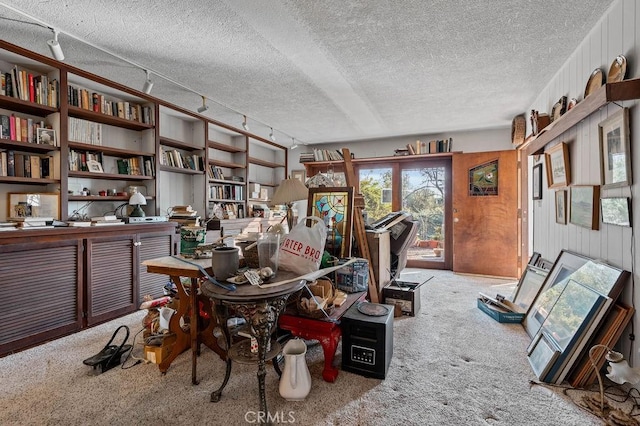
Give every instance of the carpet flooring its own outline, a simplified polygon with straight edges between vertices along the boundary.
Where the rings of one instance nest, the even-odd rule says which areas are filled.
[[[421,282],[434,275],[421,289],[421,310],[416,317],[401,317],[394,320],[394,351],[386,380],[379,380],[341,371],[334,384],[322,381],[323,355],[320,345],[310,342],[306,359],[312,376],[312,389],[305,401],[292,402],[281,398],[278,392],[278,377],[270,365],[267,371],[266,386],[269,411],[274,424],[331,425],[600,425],[602,421],[577,406],[559,390],[531,383],[535,379],[525,355],[530,339],[520,324],[500,324],[476,308],[477,292],[510,295],[516,282],[493,278],[458,275],[445,271],[406,269],[400,279]],[[218,403],[209,402],[210,393],[222,383],[225,363],[205,347],[198,361],[198,385],[191,385],[191,358],[188,352],[179,356],[164,375],[152,364],[140,364],[128,369],[116,368],[97,375],[81,361],[99,352],[119,325],[128,324],[133,334],[142,328],[141,323],[145,310],[0,359],[0,425],[242,425],[258,423],[258,405],[256,366],[234,363],[231,377]],[[142,357],[142,345],[135,344],[133,354]],[[340,363],[341,346],[335,360]]]

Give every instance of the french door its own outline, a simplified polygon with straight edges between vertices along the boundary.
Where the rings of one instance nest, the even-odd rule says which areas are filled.
[[[451,161],[449,156],[445,158],[423,159],[413,162],[398,162],[390,166],[358,165],[359,191],[363,194],[368,220],[373,221],[384,216],[389,212],[402,210],[408,212],[418,224],[417,240],[410,242],[407,254],[407,266],[436,269],[451,269],[452,250],[451,237]]]

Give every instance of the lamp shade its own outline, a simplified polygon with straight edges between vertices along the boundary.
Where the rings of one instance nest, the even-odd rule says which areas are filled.
[[[622,384],[626,382],[633,384],[640,382],[640,372],[635,368],[631,368],[628,363],[620,352],[611,351],[606,356],[607,361],[609,361],[608,373],[606,376],[615,383]]]
[[[308,189],[299,179],[290,178],[282,181],[275,191],[271,199],[271,205],[288,205],[296,201],[305,200],[308,198]]]
[[[146,198],[139,192],[134,192],[131,196],[129,200],[129,204],[132,205],[146,205]]]

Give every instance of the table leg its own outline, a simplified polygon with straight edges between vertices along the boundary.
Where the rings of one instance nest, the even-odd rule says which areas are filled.
[[[198,345],[198,307],[197,300],[198,278],[191,278],[190,293],[190,305],[191,309],[190,316],[190,335],[192,358],[192,384],[196,385],[199,383],[197,379],[197,360],[199,343]]]
[[[223,306],[219,303],[216,303],[214,308],[216,317],[221,327],[226,344],[226,350],[228,351],[231,346],[231,335],[229,330],[227,321],[229,316],[227,307]],[[225,376],[221,385],[218,389],[212,392],[210,399],[211,402],[219,402],[222,392],[229,380],[232,367],[232,361],[230,357],[226,355],[226,367]]]
[[[176,341],[172,346],[169,354],[159,365],[160,372],[165,374],[174,359],[188,348],[190,347],[190,336],[186,333],[185,333],[180,324],[180,320],[188,314],[191,304],[190,297],[186,292],[182,284],[179,276],[171,276],[171,280],[176,286],[178,293],[178,307],[175,314],[171,317],[169,325],[170,331],[176,335]]]
[[[324,355],[324,367],[322,375],[324,380],[327,382],[334,382],[338,375],[338,369],[333,366],[334,358],[338,343],[341,337],[341,330],[338,326],[331,330],[329,337],[324,336],[319,339],[323,349]]]

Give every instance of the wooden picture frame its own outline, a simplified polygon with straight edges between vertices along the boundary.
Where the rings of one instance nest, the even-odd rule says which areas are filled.
[[[593,230],[599,230],[599,210],[600,186],[596,185],[579,185],[570,187],[570,208],[569,213],[570,223]]]
[[[7,217],[50,217],[57,221],[60,217],[59,193],[40,193],[32,192],[30,193],[8,193],[8,213]]]
[[[628,108],[623,108],[598,125],[600,150],[601,174],[601,183],[604,188],[610,188],[630,185],[632,181],[631,172],[631,160],[629,134],[629,118]]]
[[[631,221],[632,214],[631,213],[631,199],[628,197],[608,197],[600,199],[602,223],[630,227],[632,226]]]
[[[530,337],[534,338],[539,330],[560,293],[564,287],[558,284],[564,283],[569,276],[589,261],[588,257],[566,250],[561,250],[549,272],[538,295],[530,306],[523,321],[523,326]]]
[[[87,169],[89,172],[96,173],[104,173],[101,163],[95,160],[86,160]]]
[[[541,200],[543,195],[542,194],[542,164],[538,164],[533,167],[532,172],[532,196],[533,200]]]
[[[351,257],[351,244],[352,224],[354,192],[352,187],[322,187],[320,188],[309,188],[307,216],[314,216],[322,218],[327,228],[327,238],[325,250],[334,256],[341,258]]]
[[[45,144],[55,146],[57,146],[57,134],[55,130],[47,128],[40,127],[36,129],[36,140],[37,144]]]
[[[571,182],[571,164],[569,161],[569,145],[564,142],[560,142],[559,144],[545,151],[545,161],[547,168],[547,186],[550,188],[558,188],[568,186]]]
[[[555,190],[555,211],[556,223],[566,225],[567,221],[567,190]]]
[[[306,170],[302,169],[303,170],[291,170],[291,178],[297,179],[301,181],[304,185],[306,181]]]

